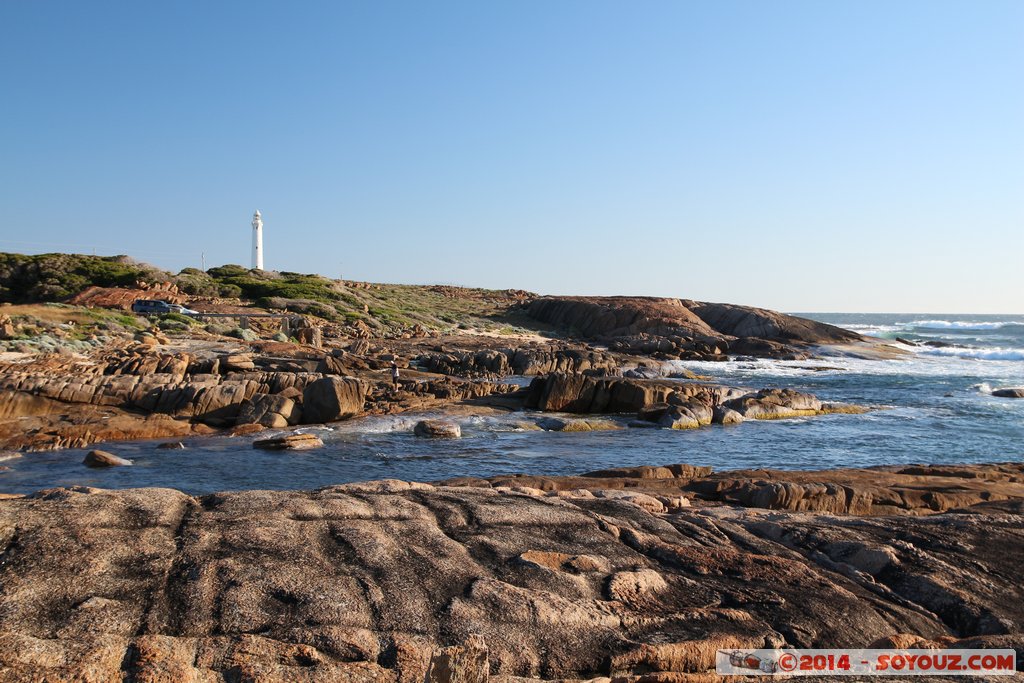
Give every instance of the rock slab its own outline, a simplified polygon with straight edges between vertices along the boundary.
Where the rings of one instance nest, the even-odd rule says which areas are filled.
[[[98,468],[121,466],[130,466],[134,463],[130,460],[102,450],[91,450],[86,455],[82,463],[89,467]]]
[[[311,492],[257,491],[219,493],[197,499],[169,489],[56,489],[0,501],[0,678],[6,681],[335,681],[393,683],[436,681],[480,683],[526,677],[548,681],[611,678],[626,682],[712,680],[716,648],[793,647],[865,647],[884,639],[972,647],[1023,647],[1024,604],[1015,599],[1024,552],[1019,516],[1003,514],[941,514],[925,517],[838,517],[713,507],[678,508],[668,515],[644,498],[609,496],[540,497],[486,487],[450,487],[392,481],[335,486]]]

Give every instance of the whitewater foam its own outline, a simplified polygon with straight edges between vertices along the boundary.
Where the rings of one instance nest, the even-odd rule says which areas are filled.
[[[906,326],[921,329],[944,329],[967,330],[990,330],[999,329],[1008,326],[1021,324],[1013,321],[992,321],[988,322],[976,321],[921,320],[916,320],[907,324]]]
[[[951,356],[964,359],[968,359],[992,361],[1019,361],[1024,360],[1024,349],[1016,348],[983,348],[956,346],[934,348],[916,349],[920,354],[934,356]]]

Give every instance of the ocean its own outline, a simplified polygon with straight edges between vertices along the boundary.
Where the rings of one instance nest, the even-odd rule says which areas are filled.
[[[688,463],[723,469],[752,468],[811,469],[906,464],[1024,461],[1024,400],[992,397],[992,388],[1024,385],[1024,315],[797,314],[889,340],[908,352],[899,360],[866,360],[838,355],[803,361],[746,360],[672,363],[725,384],[754,388],[787,387],[816,394],[823,400],[867,404],[877,409],[865,415],[832,415],[680,431],[648,429],[571,433],[522,430],[523,414],[456,419],[464,429],[462,440],[428,440],[412,435],[415,421],[438,414],[368,417],[323,427],[302,428],[323,437],[325,448],[300,452],[269,452],[252,449],[251,441],[264,436],[187,439],[185,450],[158,450],[155,442],[110,443],[100,447],[134,460],[135,466],[95,470],[81,465],[86,449],[31,454],[2,463],[10,469],[0,473],[0,492],[25,493],[56,486],[131,487],[152,486],[176,488],[194,494],[243,489],[310,489],[339,483],[382,478],[429,481],[459,476],[487,476],[512,473],[571,474],[612,467]],[[624,426],[631,416],[616,417]]]

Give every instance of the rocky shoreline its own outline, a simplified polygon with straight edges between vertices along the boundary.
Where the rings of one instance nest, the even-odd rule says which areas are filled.
[[[293,342],[258,339],[246,341],[185,329],[173,334],[153,328],[87,352],[26,355],[0,364],[0,450],[41,450],[83,447],[108,441],[187,437],[231,430],[251,431],[330,422],[355,416],[440,408],[469,402],[581,413],[636,413],[639,421],[664,427],[691,428],[725,420],[758,419],[854,410],[850,407],[821,405],[814,397],[782,392],[758,394],[756,389],[706,387],[693,375],[664,382],[665,362],[678,358],[727,359],[740,357],[805,358],[822,344],[861,344],[867,352],[874,347],[858,335],[831,326],[759,309],[667,299],[542,297],[524,301],[518,294],[514,304],[539,325],[553,326],[558,336],[505,339],[477,334],[442,335],[423,329],[380,338],[361,328],[327,333],[329,327],[300,315]],[[512,376],[538,378],[526,392],[507,380]],[[397,386],[391,382],[392,365],[401,373]]]
[[[815,472],[746,471],[717,473],[686,465],[609,470],[576,477],[499,477],[422,484],[389,480],[332,486],[315,491],[246,491],[194,497],[169,489],[54,489],[0,500],[0,681],[386,681],[521,680],[712,681],[716,649],[775,647],[1010,647],[1024,657],[1019,569],[1024,559],[1024,465],[918,466]]]

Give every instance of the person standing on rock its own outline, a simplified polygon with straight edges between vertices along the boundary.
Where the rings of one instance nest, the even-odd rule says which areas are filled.
[[[396,388],[399,386],[399,380],[400,374],[398,365],[396,361],[392,359],[391,364],[391,375],[393,387]]]

